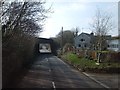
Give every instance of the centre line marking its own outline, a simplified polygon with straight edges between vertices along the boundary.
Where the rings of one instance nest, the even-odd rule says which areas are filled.
[[[50,72],[51,72],[50,68],[49,71]]]
[[[48,58],[45,59],[48,61]]]
[[[55,88],[55,83],[53,81],[52,83],[54,90],[56,87]]]

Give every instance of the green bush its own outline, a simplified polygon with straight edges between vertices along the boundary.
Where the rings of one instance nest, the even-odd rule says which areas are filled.
[[[90,60],[85,58],[78,58],[76,54],[70,53],[66,53],[68,54],[64,54],[62,57],[66,60],[70,62],[74,65],[75,65],[80,68],[88,71],[93,71],[98,72],[103,71],[107,71],[107,72],[111,70],[113,73],[114,70],[118,70],[119,67],[120,69],[120,64],[118,63],[100,63],[100,65],[96,65],[96,62],[94,60]]]

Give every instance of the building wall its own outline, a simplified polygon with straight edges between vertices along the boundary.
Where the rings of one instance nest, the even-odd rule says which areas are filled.
[[[109,40],[108,43],[108,50],[117,51],[119,51],[119,40],[118,39],[116,40]]]
[[[75,39],[75,46],[76,48],[85,49],[89,49],[90,45],[91,38],[90,37],[90,36],[83,33],[82,32],[79,36],[75,37],[74,41]]]

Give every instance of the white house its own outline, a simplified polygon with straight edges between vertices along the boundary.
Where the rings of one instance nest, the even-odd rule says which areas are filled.
[[[93,40],[94,36],[93,33],[89,34],[85,33],[81,33],[81,34],[75,37],[74,39],[75,47],[81,49],[90,49],[92,44],[94,43],[91,43],[95,40]]]
[[[81,33],[81,34],[75,37],[74,40],[75,47],[79,49],[93,49],[94,51],[94,44],[96,41],[96,35],[95,37],[93,33],[90,34],[86,33]],[[110,35],[106,35],[106,37],[105,37],[107,42],[105,46],[106,49],[113,51],[120,52],[120,38],[118,37],[113,37]]]
[[[118,37],[112,37],[112,39],[108,40],[107,39],[108,48],[106,49],[113,51],[119,52],[120,51],[119,46],[120,48],[119,44],[120,46],[119,39]]]

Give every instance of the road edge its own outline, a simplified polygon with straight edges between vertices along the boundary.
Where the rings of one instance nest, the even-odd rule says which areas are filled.
[[[60,58],[59,59],[63,62],[71,65],[79,71],[83,73],[81,74],[83,74],[92,80],[105,88],[111,89],[110,88],[110,87],[103,83],[92,77],[88,74],[85,72],[84,72],[79,68],[74,65],[70,64],[71,63],[66,62]],[[57,56],[57,58],[58,58],[58,57]]]
[[[110,88],[110,87],[103,83],[94,78],[85,72],[82,72],[83,74],[91,79],[105,88]]]

